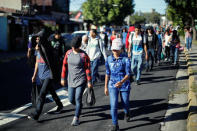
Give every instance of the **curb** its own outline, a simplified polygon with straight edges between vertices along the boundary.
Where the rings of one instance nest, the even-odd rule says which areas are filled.
[[[188,111],[187,126],[187,131],[197,131],[197,97],[195,93],[193,91],[192,87],[195,81],[194,80],[193,71],[190,65],[193,63],[189,60],[190,56],[188,52],[187,53],[186,48],[184,51],[186,58],[188,68],[189,82],[188,100]]]

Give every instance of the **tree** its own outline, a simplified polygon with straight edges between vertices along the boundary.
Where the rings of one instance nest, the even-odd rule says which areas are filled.
[[[111,24],[122,25],[123,21],[124,21],[125,17],[133,13],[134,11],[134,7],[133,0],[88,0],[82,5],[83,15],[85,20],[92,20],[95,25]]]
[[[172,21],[173,19],[173,22],[180,23],[180,25],[182,20],[183,23],[182,24],[186,25],[190,25],[192,27],[193,31],[193,37],[196,41],[196,34],[195,23],[195,19],[197,19],[197,12],[196,14],[197,6],[197,0],[165,0],[168,5],[167,14]],[[174,15],[174,19],[173,17]]]
[[[160,14],[157,12],[154,11],[152,12],[149,13],[148,11],[147,13],[137,12],[130,17],[130,20],[131,24],[136,24],[151,23],[158,23],[159,25],[160,21]]]
[[[149,13],[148,11],[148,13],[144,13],[144,17],[146,18],[146,23],[155,23],[159,24],[160,22],[160,17],[161,15],[157,12],[153,10],[153,11]]]
[[[146,22],[146,18],[144,17],[143,13],[139,12],[137,12],[130,17],[130,21],[132,25],[137,24],[141,24]]]
[[[183,15],[176,13],[176,10],[170,6],[168,6],[166,10],[167,18],[168,19],[174,22],[172,23],[175,25],[179,25],[181,30],[179,30],[179,33],[183,35],[184,33],[184,29],[183,31],[185,24],[183,23],[187,23],[185,22],[189,19],[188,16],[185,16],[185,18],[183,13]]]

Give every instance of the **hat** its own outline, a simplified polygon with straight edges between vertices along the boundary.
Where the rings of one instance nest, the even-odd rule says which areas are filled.
[[[91,29],[96,29],[98,28],[94,25],[91,25]]]
[[[111,50],[121,50],[123,45],[122,42],[123,41],[119,38],[117,38],[112,41],[112,45]]]
[[[104,32],[104,28],[102,26],[100,29],[100,32]]]

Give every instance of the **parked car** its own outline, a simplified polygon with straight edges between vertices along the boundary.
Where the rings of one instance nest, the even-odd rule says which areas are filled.
[[[63,38],[64,39],[71,39],[72,35],[69,33],[61,33],[61,35]]]
[[[80,30],[82,31],[76,31],[72,33],[72,36],[78,36],[89,35],[89,32],[88,31],[84,31]]]
[[[65,45],[67,48],[71,48],[71,47],[70,43],[73,37],[77,36],[81,36],[81,37],[86,34],[88,34],[88,31],[76,31],[71,34],[67,33],[62,33],[61,36],[63,37],[65,44]]]

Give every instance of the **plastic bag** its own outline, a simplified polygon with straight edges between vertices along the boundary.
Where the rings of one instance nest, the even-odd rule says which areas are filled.
[[[91,106],[95,105],[96,101],[96,98],[95,97],[93,88],[88,88],[85,101],[87,102],[85,103],[89,106]]]

